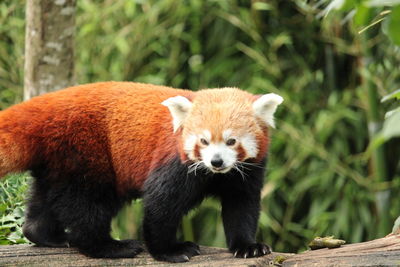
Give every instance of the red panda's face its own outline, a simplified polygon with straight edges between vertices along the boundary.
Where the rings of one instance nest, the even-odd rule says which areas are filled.
[[[181,96],[170,98],[163,102],[169,109],[173,118],[174,131],[182,127],[182,137],[183,150],[187,158],[193,162],[188,171],[204,168],[215,173],[226,173],[235,168],[240,173],[244,168],[245,160],[258,157],[260,151],[265,151],[266,142],[259,141],[266,139],[266,126],[273,126],[273,114],[282,100],[280,96],[273,94],[265,95],[259,98],[241,90],[229,88],[198,91],[193,102]]]
[[[212,134],[212,130],[205,129],[201,131],[186,129],[182,137],[184,146],[184,151],[189,159],[195,163],[192,167],[205,167],[215,173],[225,173],[229,171],[233,168],[240,170],[246,159],[253,158],[257,156],[259,149],[256,139],[257,132],[248,132],[242,133],[233,129],[228,128],[220,132]]]

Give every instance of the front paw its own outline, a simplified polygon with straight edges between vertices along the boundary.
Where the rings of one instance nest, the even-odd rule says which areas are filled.
[[[268,245],[260,243],[255,243],[239,248],[233,249],[234,257],[239,258],[244,258],[259,257],[264,255],[269,254],[273,251],[271,249]]]
[[[192,242],[186,241],[188,242],[178,243],[171,249],[167,252],[166,253],[162,253],[152,254],[153,257],[158,260],[176,263],[181,262],[185,262],[189,261],[190,258],[197,255],[200,255],[200,249],[198,245]]]

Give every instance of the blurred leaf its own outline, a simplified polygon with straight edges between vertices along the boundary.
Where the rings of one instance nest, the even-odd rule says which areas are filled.
[[[362,5],[358,5],[356,9],[356,12],[353,19],[355,25],[358,26],[364,26],[368,24],[369,24],[372,19],[372,13],[373,15],[372,9],[366,6],[361,4]]]
[[[369,0],[365,3],[369,6],[373,6],[377,7],[382,6],[391,6],[398,5],[400,4],[400,0]]]
[[[400,112],[396,112],[390,116],[385,120],[382,131],[382,136],[387,140],[391,138],[400,136]]]
[[[392,233],[395,234],[399,234],[400,232],[400,216],[395,220],[394,225],[392,229]]]
[[[20,218],[24,216],[24,212],[22,208],[20,207],[16,207],[13,212],[12,215],[16,218]]]
[[[400,46],[400,5],[398,5],[393,8],[389,16],[388,29],[388,34],[393,43],[399,46]]]
[[[264,10],[264,11],[268,10],[272,10],[272,6],[269,4],[265,2],[257,1],[252,4],[252,7],[257,10]]]
[[[366,152],[366,153],[370,155],[374,150],[386,142],[388,140],[382,135],[384,134],[380,133],[376,135],[371,141]]]
[[[354,0],[331,0],[325,11],[326,11],[327,14],[330,10],[336,10],[347,11],[350,9],[354,8]]]
[[[384,102],[391,99],[395,99],[394,98],[399,100],[400,98],[400,89],[398,89],[393,92],[385,96],[381,99],[381,102]]]
[[[400,107],[399,107],[395,109],[387,112],[385,115],[385,119],[386,119],[395,114],[395,113],[399,113],[400,111]]]
[[[0,214],[4,213],[7,209],[7,205],[5,204],[0,204]]]

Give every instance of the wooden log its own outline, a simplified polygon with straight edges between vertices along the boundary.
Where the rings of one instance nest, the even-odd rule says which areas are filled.
[[[339,248],[331,249],[326,248],[318,250],[304,252],[288,258],[282,265],[282,267],[307,266],[356,266],[400,266],[400,235],[388,235],[387,237],[366,242],[345,245]]]
[[[97,259],[89,258],[81,254],[75,248],[49,248],[37,247],[29,245],[13,245],[11,246],[0,246],[0,266],[50,266],[54,267],[65,266],[135,266],[139,267],[144,266],[148,267],[152,266],[161,267],[172,267],[176,266],[199,267],[213,266],[220,267],[254,267],[269,266],[270,262],[272,263],[274,258],[279,255],[283,255],[283,253],[273,253],[264,257],[243,259],[234,258],[232,254],[225,249],[219,248],[201,247],[201,255],[193,257],[189,262],[181,264],[156,261],[147,253],[140,253],[136,258],[130,259]]]
[[[148,253],[144,252],[132,259],[95,259],[89,258],[81,254],[74,248],[43,248],[27,245],[0,246],[0,266],[113,266],[136,266],[141,267],[145,266],[168,267],[178,266],[199,267],[207,266],[224,267],[258,267],[265,266],[288,267],[299,267],[322,266],[326,267],[337,266],[400,266],[400,235],[389,235],[387,237],[367,242],[345,245],[339,248],[308,251],[299,254],[275,253],[258,258],[239,259],[235,258],[225,249],[219,248],[201,247],[201,255],[194,257],[187,263],[180,264],[155,261]],[[285,258],[284,262],[278,263],[278,258]]]

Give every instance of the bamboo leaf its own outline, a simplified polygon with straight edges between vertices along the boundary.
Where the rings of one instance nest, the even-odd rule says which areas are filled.
[[[383,126],[382,133],[383,137],[387,140],[391,138],[400,136],[400,112],[395,112],[394,114],[388,117],[385,121]]]
[[[400,112],[400,107],[399,107],[395,109],[387,112],[385,115],[385,119],[386,119],[395,114],[396,113]]]
[[[396,99],[400,99],[400,89],[398,89],[393,92],[385,96],[381,99],[381,102],[385,102],[386,101],[394,98]]]
[[[254,9],[259,10],[267,11],[268,10],[272,10],[272,6],[270,4],[263,2],[255,2],[252,6]]]
[[[359,5],[356,10],[353,21],[356,26],[362,26],[366,25],[371,21],[372,15],[372,9],[364,5]]]
[[[393,227],[392,232],[394,234],[399,234],[400,232],[400,215],[396,220]]]
[[[387,27],[388,33],[388,35],[394,44],[400,46],[400,26],[399,28],[400,22],[400,5],[397,6],[393,8],[391,13],[389,16],[388,29]]]
[[[390,6],[399,5],[400,4],[400,0],[370,0],[365,2],[368,6],[375,7],[386,6]]]

